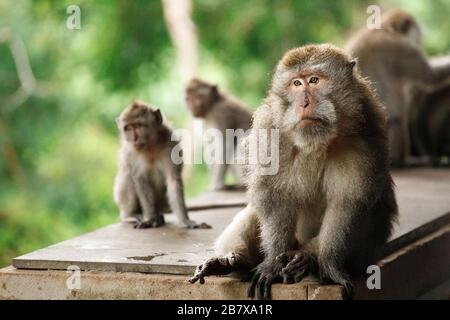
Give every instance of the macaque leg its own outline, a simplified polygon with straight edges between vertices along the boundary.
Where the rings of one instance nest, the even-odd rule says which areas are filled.
[[[225,182],[224,182],[227,169],[227,164],[223,164],[215,163],[210,165],[211,177],[211,183],[209,189],[210,190],[223,190],[225,187]]]
[[[210,166],[211,174],[211,179],[212,177],[211,183],[210,190],[221,190],[225,189],[225,179],[226,173],[228,169],[233,162],[234,152],[234,144],[227,142],[225,138],[226,134],[223,132],[224,139],[221,143],[221,147],[219,151],[222,153],[219,158],[221,159],[221,163],[215,163]]]
[[[119,173],[116,178],[114,189],[114,199],[120,210],[120,215],[121,221],[126,222],[135,222],[141,219],[141,213],[139,212],[139,208],[138,197],[131,177],[128,173],[120,172]]]
[[[155,199],[154,192],[148,180],[145,177],[141,176],[133,179],[134,183],[142,210],[142,221],[137,221],[134,228],[140,229],[145,228],[158,227],[164,224],[164,220],[163,215],[157,212],[155,205]]]
[[[202,265],[198,266],[193,277],[189,281],[193,283],[197,282],[204,283],[204,277],[214,275],[224,275],[234,272],[245,271],[249,271],[261,262],[262,258],[259,240],[259,222],[255,213],[248,205],[236,215],[233,220],[219,237],[215,245],[215,257],[206,260]]]

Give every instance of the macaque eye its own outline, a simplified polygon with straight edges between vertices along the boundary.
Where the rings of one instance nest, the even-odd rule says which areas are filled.
[[[124,131],[129,131],[131,129],[129,125],[125,125],[127,126],[124,126],[123,130],[124,128]]]
[[[301,86],[302,84],[300,80],[299,79],[295,79],[294,81],[293,79],[293,85],[296,86]]]
[[[310,78],[309,83],[310,83],[314,84],[319,82],[319,78],[314,76]]]

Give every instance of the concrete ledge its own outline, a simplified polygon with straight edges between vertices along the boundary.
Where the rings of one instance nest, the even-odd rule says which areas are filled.
[[[0,270],[0,299],[200,299],[204,300],[213,299],[247,299],[246,294],[248,284],[226,277],[209,277],[204,285],[187,283],[189,276],[183,275],[151,274],[124,272],[81,271],[81,288],[77,290],[69,290],[66,283],[71,275],[65,271],[49,270],[21,270],[10,266]],[[378,263],[381,269],[381,290],[368,290],[364,279],[357,280],[355,284],[355,299],[415,299],[444,283],[450,279],[450,225],[446,225],[432,233],[389,255]],[[289,285],[275,284],[272,291],[274,299],[313,300],[343,299],[342,287],[337,285],[319,285],[316,281],[306,281]],[[440,290],[441,295],[445,297],[449,292]]]
[[[359,280],[356,284],[355,289],[355,299],[416,299],[450,280],[450,223],[439,229],[402,248],[380,260],[378,264],[381,269],[381,290],[368,290],[364,279]],[[450,296],[450,287],[445,290],[439,290],[440,299]],[[436,293],[433,297],[438,297]]]
[[[145,299],[199,299],[203,300],[214,299],[247,299],[246,294],[248,283],[243,283],[238,280],[224,277],[212,277],[207,279],[205,284],[189,284],[187,276],[132,273],[98,272],[91,271],[87,272],[81,272],[81,290],[68,290],[66,283],[70,274],[64,271],[42,270],[21,270],[9,267],[0,270],[0,299]],[[305,300],[309,298],[316,299],[342,299],[342,288],[337,285],[322,286],[318,289],[317,284],[310,282],[302,282],[297,284],[289,285],[275,284],[272,291],[273,299],[282,299]]]

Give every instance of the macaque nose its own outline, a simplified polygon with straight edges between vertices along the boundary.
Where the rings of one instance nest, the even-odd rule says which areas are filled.
[[[305,95],[305,96],[301,104],[299,105],[303,108],[307,108],[308,107],[310,103],[310,99],[309,99],[308,95]]]

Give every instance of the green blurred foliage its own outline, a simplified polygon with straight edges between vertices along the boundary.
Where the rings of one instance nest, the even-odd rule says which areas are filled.
[[[188,124],[189,116],[183,103],[183,89],[173,47],[164,22],[161,1],[90,1],[80,0],[75,3],[81,7],[81,30],[66,29],[67,7],[75,1],[38,0],[0,1],[0,34],[6,27],[21,38],[26,48],[34,75],[39,82],[37,89],[30,97],[12,107],[9,100],[20,85],[13,57],[7,43],[0,43],[0,266],[8,265],[13,257],[119,220],[117,210],[112,200],[112,186],[116,168],[117,134],[114,119],[131,99],[137,97],[158,106],[176,128]],[[366,7],[376,1],[275,0],[194,0],[193,18],[198,30],[200,45],[200,75],[231,91],[254,109],[264,96],[274,65],[286,49],[308,43],[329,42],[342,45],[353,30],[365,25]],[[384,8],[402,7],[415,14],[424,27],[426,49],[432,54],[446,53],[450,50],[449,25],[450,0],[425,1],[386,0],[377,2]],[[204,191],[208,183],[207,167],[198,165],[185,183],[188,198]]]

